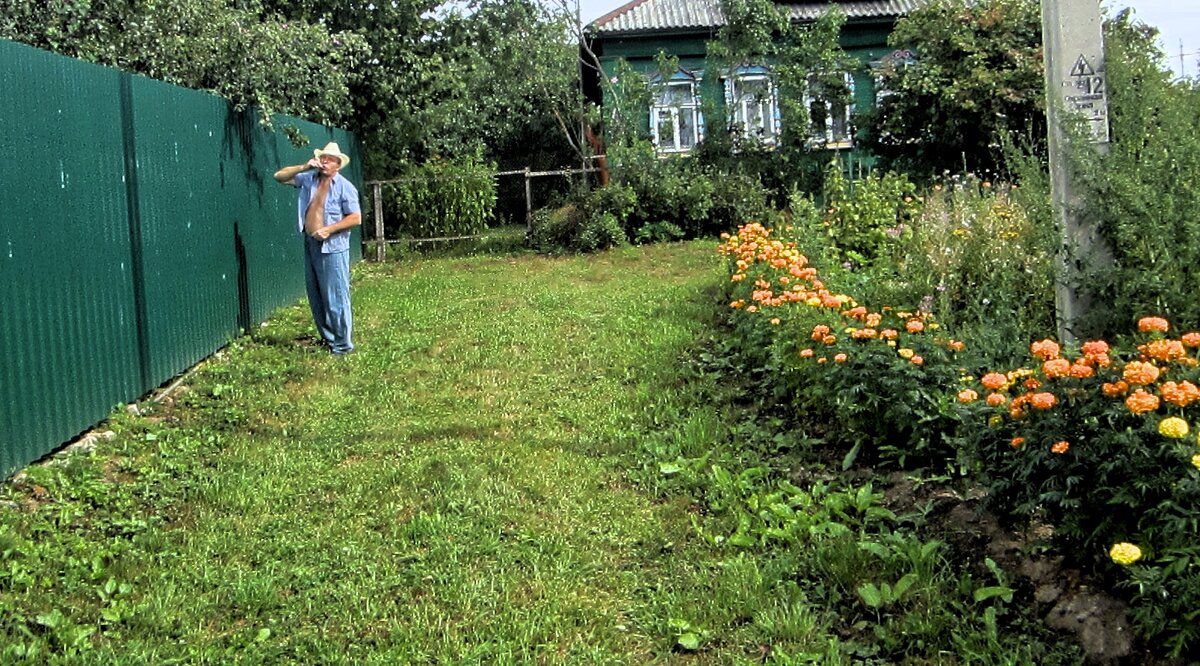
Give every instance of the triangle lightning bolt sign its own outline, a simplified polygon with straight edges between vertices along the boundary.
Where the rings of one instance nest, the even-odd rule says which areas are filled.
[[[1095,70],[1088,62],[1084,55],[1080,55],[1070,72],[1070,76],[1076,77],[1091,76],[1095,76]]]

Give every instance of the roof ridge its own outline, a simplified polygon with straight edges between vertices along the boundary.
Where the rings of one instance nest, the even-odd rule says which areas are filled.
[[[599,27],[625,13],[635,9],[649,0],[631,0],[631,1],[613,10],[591,22],[591,26]]]

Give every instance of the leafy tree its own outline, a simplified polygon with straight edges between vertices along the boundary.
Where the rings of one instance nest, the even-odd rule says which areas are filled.
[[[174,0],[166,3],[108,1],[78,2],[66,0],[0,0],[0,37],[97,63],[116,67],[191,88],[209,90],[234,102],[240,108],[255,106],[262,110],[261,118],[268,123],[271,112],[282,112],[328,123],[344,123],[350,106],[353,73],[371,52],[363,39],[319,23],[290,22],[265,13],[255,1]],[[312,76],[317,67],[324,70],[324,76]]]
[[[1096,221],[1115,257],[1112,269],[1087,278],[1102,290],[1098,302],[1107,304],[1091,314],[1090,329],[1103,336],[1125,331],[1140,317],[1151,314],[1166,317],[1185,330],[1200,326],[1200,303],[1195,296],[1194,269],[1200,262],[1200,115],[1200,88],[1195,80],[1174,82],[1155,40],[1157,31],[1136,20],[1126,10],[1105,25],[1111,142],[1106,156],[1090,152],[1076,164],[1084,176],[1088,194],[1083,197],[1088,218]]]
[[[888,91],[872,114],[865,114],[866,148],[881,158],[884,166],[902,169],[917,177],[946,171],[985,170],[1002,163],[1003,146],[1009,143],[1034,145],[1042,153],[1046,134],[1044,89],[1041,52],[1041,22],[1038,0],[933,0],[900,20],[889,40],[890,45],[915,51],[915,62],[893,61],[879,72],[883,91]]]

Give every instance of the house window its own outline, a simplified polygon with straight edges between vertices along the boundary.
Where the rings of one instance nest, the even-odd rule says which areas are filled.
[[[733,77],[725,79],[726,100],[730,110],[731,127],[745,139],[755,140],[761,144],[771,146],[776,144],[779,136],[780,128],[779,108],[776,88],[763,68],[747,68],[738,71]]]
[[[697,90],[698,80],[688,75],[686,78],[674,79],[662,84],[651,110],[650,124],[654,142],[659,153],[685,153],[690,151],[703,139],[703,122]]]
[[[844,72],[840,84],[831,85],[827,80],[823,81],[817,77],[810,77],[805,97],[805,105],[809,113],[810,138],[813,144],[821,147],[835,149],[852,147],[853,129],[851,122],[854,111],[854,81],[851,74]]]
[[[870,66],[873,73],[875,88],[875,103],[877,108],[883,100],[896,93],[888,86],[888,79],[898,72],[913,66],[916,62],[915,54],[910,49],[898,49],[875,61],[871,62]]]

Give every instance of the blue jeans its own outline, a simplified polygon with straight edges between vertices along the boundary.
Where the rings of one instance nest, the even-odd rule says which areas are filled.
[[[306,235],[304,239],[305,247],[305,272],[307,296],[314,321],[321,337],[335,355],[349,352],[354,348],[351,340],[352,320],[349,284],[350,277],[349,264],[349,251],[326,254],[321,252],[322,242]]]

